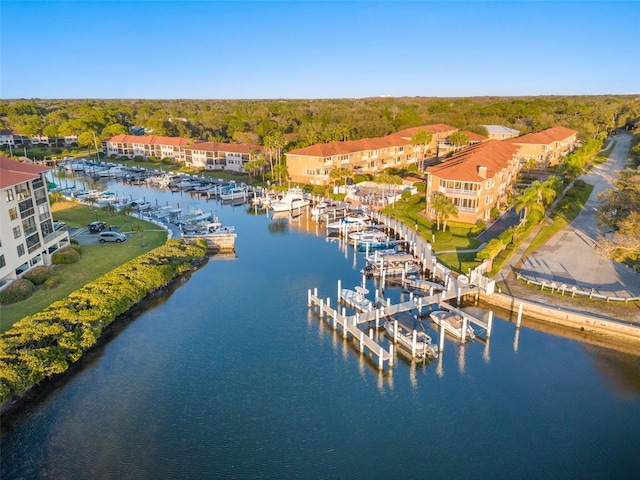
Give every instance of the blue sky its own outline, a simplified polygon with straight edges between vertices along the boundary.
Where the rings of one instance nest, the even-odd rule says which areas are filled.
[[[353,98],[377,96],[440,96],[613,94],[640,93],[640,2],[517,1],[473,2],[385,1],[328,2],[318,1],[238,1],[230,2],[208,1],[1,1],[0,6],[0,98]]]

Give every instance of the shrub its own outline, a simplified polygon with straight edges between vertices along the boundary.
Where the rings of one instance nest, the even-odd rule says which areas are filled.
[[[133,157],[133,161],[138,162],[142,162],[144,161],[144,157],[139,155],[137,155]]]
[[[480,251],[477,256],[481,259],[493,259],[506,247],[500,239],[491,239],[488,243],[483,250]]]
[[[35,285],[41,285],[53,275],[53,269],[48,266],[37,266],[24,273],[22,278],[30,281]]]
[[[79,243],[77,239],[73,238],[71,238],[70,241],[71,246],[79,246]]]
[[[583,180],[579,179],[576,179],[574,183],[574,187],[579,190],[582,190],[584,187],[585,189],[586,184]]]
[[[494,207],[490,211],[490,217],[493,221],[494,220],[500,217],[500,211],[499,209]]]
[[[69,264],[78,262],[80,259],[80,253],[74,248],[70,246],[61,249],[53,253],[52,258],[52,264]]]
[[[504,245],[508,245],[512,243],[513,241],[513,227],[510,227],[510,228],[502,232],[498,237]]]
[[[47,289],[52,289],[58,286],[61,282],[61,278],[57,275],[53,275],[44,282],[44,287]]]
[[[168,157],[166,157],[162,159],[162,163],[166,165],[168,165],[172,163],[172,159]]]
[[[476,221],[475,225],[479,231],[483,231],[487,228],[487,224],[486,222],[482,220],[477,220],[479,221]]]
[[[34,284],[29,280],[22,278],[14,281],[8,286],[0,292],[0,304],[5,305],[15,303],[24,300],[30,296],[35,289]]]

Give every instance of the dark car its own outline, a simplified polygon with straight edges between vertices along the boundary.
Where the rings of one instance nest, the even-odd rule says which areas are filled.
[[[90,223],[88,226],[90,232],[92,233],[96,233],[100,232],[106,228],[106,223],[101,221],[97,221]]]

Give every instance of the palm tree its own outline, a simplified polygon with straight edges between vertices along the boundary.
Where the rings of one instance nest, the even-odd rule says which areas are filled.
[[[557,195],[556,190],[548,185],[536,180],[531,184],[530,188],[534,190],[537,202],[545,206],[549,205]]]
[[[441,219],[443,222],[443,231],[446,230],[446,225],[447,221],[450,217],[458,215],[458,209],[451,201],[451,200],[441,193],[437,192],[432,195],[431,202],[431,208],[436,212],[437,228],[439,231]]]
[[[538,198],[536,190],[530,187],[525,190],[522,194],[514,198],[515,210],[517,214],[524,210],[523,217],[521,218],[527,218],[529,214],[533,211],[539,212],[544,217],[544,208],[542,204],[538,203]]]
[[[411,138],[411,143],[414,147],[419,146],[420,153],[419,154],[420,168],[421,172],[424,168],[424,161],[426,146],[430,144],[432,140],[432,133],[428,130],[424,129],[416,132]]]

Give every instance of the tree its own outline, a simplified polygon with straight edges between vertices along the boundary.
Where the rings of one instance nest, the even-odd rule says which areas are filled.
[[[551,185],[547,182],[543,183],[537,180],[533,182],[529,188],[535,192],[536,201],[545,207],[549,205],[555,198],[557,194],[556,190],[548,185]]]
[[[618,174],[618,178],[614,184],[614,188],[603,191],[597,196],[600,203],[597,213],[600,224],[613,228],[619,228],[619,224],[634,212],[640,212],[640,173],[631,171],[623,171]]]
[[[522,218],[528,218],[530,213],[535,212],[544,218],[545,209],[538,201],[537,195],[535,189],[528,188],[520,195],[514,198],[514,204],[516,213],[524,212]]]
[[[470,141],[468,136],[464,133],[459,131],[454,131],[449,137],[449,142],[451,146],[457,147],[461,147],[469,145]]]
[[[448,197],[439,192],[435,192],[432,196],[431,201],[431,207],[436,214],[437,225],[437,229],[440,230],[440,224],[442,221],[443,227],[443,231],[445,231],[447,222],[450,217],[458,215],[458,210]]]
[[[627,217],[620,220],[617,225],[618,230],[614,231],[612,235],[608,237],[601,237],[597,245],[601,250],[605,256],[619,262],[624,261],[637,261],[640,257],[640,211],[633,211]]]
[[[419,153],[420,171],[424,171],[424,161],[428,146],[432,140],[432,135],[430,131],[425,129],[415,132],[411,138],[411,144],[415,147],[419,147]]]

